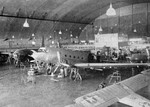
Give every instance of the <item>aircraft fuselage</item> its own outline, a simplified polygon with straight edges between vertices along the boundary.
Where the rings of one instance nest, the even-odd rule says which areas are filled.
[[[69,50],[61,48],[57,48],[49,47],[51,48],[46,48],[46,52],[38,52],[34,55],[36,56],[32,56],[35,57],[33,58],[39,61],[43,61],[47,62],[56,63],[58,62],[58,59],[57,52],[61,53],[60,54],[60,60],[64,63],[66,63],[70,65],[74,65],[75,63],[84,62],[88,62],[88,56],[90,52],[91,51],[77,51]]]

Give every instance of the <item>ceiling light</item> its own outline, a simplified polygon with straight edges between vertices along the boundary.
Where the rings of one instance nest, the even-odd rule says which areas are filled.
[[[72,33],[70,36],[71,37],[73,37]]]
[[[34,37],[35,36],[33,32],[32,37]]]
[[[52,41],[52,44],[54,44],[54,41]]]
[[[116,15],[116,11],[115,10],[112,6],[112,4],[110,4],[110,6],[108,10],[106,11],[106,15],[109,16],[115,16]]]
[[[136,28],[135,30],[134,28],[133,32],[137,32]]]
[[[37,43],[34,41],[32,41],[32,45],[35,45]]]
[[[102,27],[100,25],[99,32],[103,31]]]
[[[27,19],[25,19],[25,21],[23,25],[23,27],[29,27],[29,25],[27,21]]]
[[[14,40],[14,35],[12,37]]]
[[[61,30],[60,29],[59,34],[62,34]]]

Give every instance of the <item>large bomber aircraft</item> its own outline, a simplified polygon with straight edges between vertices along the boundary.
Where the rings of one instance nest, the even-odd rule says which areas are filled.
[[[31,60],[32,58],[36,61],[34,62],[45,62],[49,64],[50,63],[56,65],[55,67],[56,67],[53,72],[54,74],[57,71],[58,67],[63,66],[71,67],[84,68],[92,69],[97,70],[102,70],[104,68],[122,67],[130,67],[145,66],[149,66],[149,63],[129,63],[131,62],[125,63],[97,63],[96,61],[90,52],[91,51],[75,51],[67,49],[61,48],[49,47],[45,47],[47,48],[40,48],[42,51],[37,52],[33,50],[23,49],[25,50],[18,50],[14,52],[14,57],[18,55],[19,54],[23,56],[23,58],[19,58],[26,61],[24,62],[28,62],[30,58]]]
[[[75,51],[67,49],[60,48],[48,47],[46,48],[42,51],[41,52],[37,52],[32,50],[33,52],[34,53],[30,56],[34,58],[34,60],[39,61],[47,62],[48,63],[52,63],[56,64],[57,62],[61,62],[62,65],[74,66],[82,68],[86,68],[97,69],[107,67],[105,68],[109,67],[107,68],[116,67],[122,67],[131,66],[129,67],[136,66],[149,66],[149,63],[96,63],[96,61],[93,57],[91,58],[92,53],[91,55],[90,51],[77,51],[77,50]],[[93,63],[90,62],[95,62]]]
[[[149,85],[150,81],[150,69],[145,71],[144,71],[137,75],[125,80],[114,84],[106,87],[97,91],[95,91],[77,98],[77,99],[73,100],[75,101],[75,104],[69,105],[65,107],[107,107],[117,102],[118,102],[134,107],[150,107],[150,100],[147,99],[135,93],[137,91]]]
[[[33,54],[30,56],[32,57],[37,61],[42,61],[40,62],[44,61],[43,62],[56,64],[59,60],[63,63],[71,65],[75,65],[73,64],[81,62],[84,63],[88,61],[88,56],[90,53],[90,51],[74,51],[61,48],[49,47],[45,47],[47,48],[40,50],[42,51],[35,52],[37,51],[32,50]]]
[[[81,71],[79,70],[81,68],[84,69],[89,69],[94,70],[103,71],[102,73],[104,74],[108,74],[108,72],[105,72],[102,70],[108,68],[108,69],[112,68],[123,67],[134,67],[145,66],[149,66],[150,64],[148,63],[129,63],[131,62],[125,63],[97,63],[90,52],[91,51],[79,51],[75,50],[75,51],[69,49],[59,48],[52,47],[48,47],[41,49],[42,51],[37,52],[33,50],[32,49],[33,54],[29,56],[33,57],[34,61],[39,65],[39,62],[46,62],[47,64],[51,63],[51,65],[55,65],[55,69],[52,71],[51,72],[52,75],[56,72],[58,68],[62,66],[71,67],[75,68],[73,72],[73,76],[71,72],[70,77],[72,78],[75,74],[75,79],[78,78],[80,79],[78,80],[82,80]],[[76,69],[76,68],[80,68],[79,69]]]

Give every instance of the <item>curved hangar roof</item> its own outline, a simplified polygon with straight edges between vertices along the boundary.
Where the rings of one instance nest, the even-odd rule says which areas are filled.
[[[149,0],[0,0],[0,9],[1,7],[0,16],[0,33],[1,37],[5,37],[15,35],[15,37],[27,37],[33,33],[36,35],[54,35],[61,30],[61,31],[66,33],[67,34],[72,33],[75,35],[80,35],[81,32],[84,27],[88,24],[92,24],[93,21],[101,15],[105,13],[109,6],[110,2],[112,3],[114,8],[116,9],[122,6],[125,6],[137,3],[149,2]],[[23,28],[22,26],[25,20],[25,18],[28,18],[28,23],[30,24],[30,28]]]

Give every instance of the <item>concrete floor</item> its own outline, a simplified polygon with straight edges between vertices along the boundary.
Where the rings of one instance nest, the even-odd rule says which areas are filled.
[[[99,83],[103,80],[103,76],[97,76],[97,77],[75,82],[67,78],[59,79],[55,77],[45,76],[44,75],[36,76],[36,84],[28,83],[24,83],[21,78],[26,78],[26,71],[24,71],[20,69],[16,69],[15,67],[11,66],[1,66],[0,69],[0,107],[63,107],[72,103],[74,99],[78,97],[93,91],[95,91]],[[139,93],[149,99],[150,99],[150,92],[148,87],[147,87],[137,92]],[[117,103],[110,106],[113,107],[128,107],[128,106],[120,104],[121,103]],[[59,80],[60,81],[54,81],[52,78]]]

